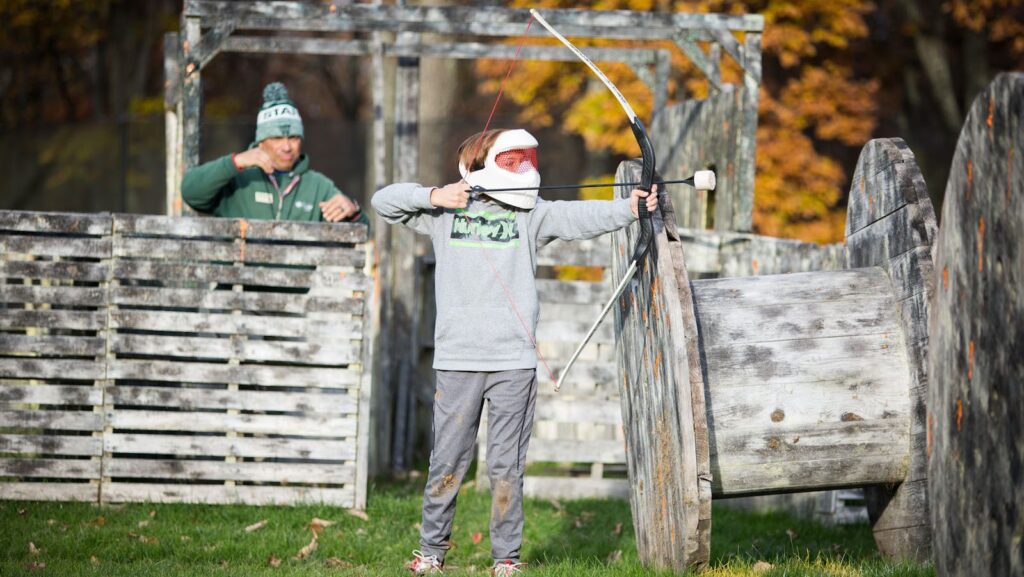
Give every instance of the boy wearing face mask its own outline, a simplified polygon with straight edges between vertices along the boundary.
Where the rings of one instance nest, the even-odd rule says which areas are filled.
[[[430,236],[436,260],[435,277],[436,315],[434,363],[436,386],[433,421],[433,446],[423,504],[420,547],[407,567],[417,574],[441,572],[451,532],[458,489],[471,461],[484,400],[489,401],[487,461],[492,491],[491,536],[494,575],[519,573],[523,523],[522,492],[526,453],[532,428],[537,388],[535,334],[539,311],[535,279],[537,250],[551,241],[587,239],[625,227],[637,219],[637,205],[643,198],[651,212],[657,207],[657,195],[633,189],[630,198],[607,201],[548,201],[538,198],[537,140],[525,130],[493,129],[470,137],[459,147],[459,168],[464,180],[439,188],[410,183],[393,184],[380,190],[372,198],[373,207],[387,222],[404,224],[416,232]],[[480,187],[480,193],[470,193],[470,187]]]

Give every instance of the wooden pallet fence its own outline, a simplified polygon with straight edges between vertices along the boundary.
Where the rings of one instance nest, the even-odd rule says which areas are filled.
[[[110,274],[110,215],[23,214],[0,211],[0,321],[0,480],[0,499],[22,499],[94,501],[98,498],[101,469],[103,418],[102,409],[105,378],[106,284]]]
[[[18,392],[6,379],[48,378],[66,388],[68,378],[91,395],[73,404],[88,406],[88,434],[91,469],[88,500],[270,504],[311,502],[353,507],[365,506],[370,350],[365,338],[372,319],[371,282],[364,272],[366,231],[365,226],[113,215],[88,230],[98,237],[93,276],[70,278],[96,293],[96,301],[66,301],[57,320],[34,311],[44,294],[24,294],[33,300],[17,311],[26,321],[6,313],[2,333],[5,399]],[[14,356],[34,343],[31,331],[50,334],[70,324],[78,347],[67,353],[64,342],[45,341],[55,353],[42,361],[27,362]],[[3,301],[10,307],[25,289],[10,286],[23,275],[7,250]],[[8,440],[3,446],[9,474],[36,454]],[[58,217],[0,212],[0,224],[30,228],[33,221]],[[15,490],[26,476],[11,474],[16,483],[0,483],[6,498],[37,498]],[[37,422],[43,403],[22,411],[14,425]],[[46,406],[54,416],[72,413],[48,400]],[[5,230],[0,241],[10,244],[16,235]],[[77,239],[64,247],[88,244]],[[83,256],[81,251],[60,258]]]

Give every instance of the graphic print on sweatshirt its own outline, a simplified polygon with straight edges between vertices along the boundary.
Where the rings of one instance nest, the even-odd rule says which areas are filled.
[[[469,212],[464,209],[459,209],[455,211],[449,242],[449,246],[496,248],[512,248],[519,245],[519,233],[515,211],[510,211],[493,213],[489,212]]]

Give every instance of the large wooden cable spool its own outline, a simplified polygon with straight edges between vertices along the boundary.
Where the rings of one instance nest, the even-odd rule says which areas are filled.
[[[923,481],[915,434],[922,416],[920,328],[904,309],[927,295],[927,268],[935,226],[933,213],[923,208],[913,218],[895,213],[922,198],[923,185],[912,157],[894,140],[870,145],[864,157],[865,186],[883,205],[858,208],[852,240],[865,265],[851,270],[690,281],[680,243],[665,224],[671,205],[655,217],[655,243],[643,269],[619,301],[616,316],[622,404],[638,551],[646,563],[680,570],[707,562],[710,548],[710,499],[714,498],[875,485],[899,487],[909,480]],[[912,512],[883,527],[892,543],[882,552],[903,557],[920,555],[922,550],[912,528],[920,525],[921,517]],[[613,258],[616,275],[625,269],[636,234],[633,227],[615,235]],[[629,182],[638,170],[636,163],[624,163],[616,178]]]
[[[898,324],[907,353],[907,367],[909,371],[910,439],[906,477],[899,483],[865,487],[865,494],[877,546],[882,553],[894,558],[910,558],[922,561],[930,560],[931,546],[927,496],[926,429],[926,403],[928,384],[928,305],[934,291],[932,251],[937,230],[935,215],[923,177],[912,152],[900,138],[872,140],[863,148],[852,179],[847,215],[846,248],[848,268],[876,267],[885,271],[894,288],[894,302],[898,315]]]
[[[1024,339],[1024,117],[1024,74],[1001,74],[974,102],[958,141],[945,193],[941,227],[936,244],[935,297],[931,307],[930,346],[930,389],[927,415],[929,492],[935,543],[934,560],[939,576],[1024,576]]]

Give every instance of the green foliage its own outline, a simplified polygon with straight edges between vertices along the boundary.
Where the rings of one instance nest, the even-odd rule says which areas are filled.
[[[404,563],[417,546],[422,484],[371,486],[367,521],[330,506],[266,507],[138,504],[101,506],[73,503],[0,502],[0,575],[34,574],[116,576],[159,574],[163,577],[253,575],[292,576],[353,575],[405,577]],[[877,557],[868,526],[826,527],[780,514],[752,514],[715,506],[711,565],[705,574],[713,577],[766,576],[896,576],[927,577],[935,574],[929,565],[887,562]],[[530,575],[566,577],[582,574],[635,577],[669,575],[641,567],[638,560],[629,504],[620,500],[590,500],[562,501],[527,500],[524,556]],[[490,496],[464,487],[460,495],[447,574],[478,575],[491,563],[488,530]],[[335,522],[319,531],[316,549],[303,559],[298,556],[313,538],[311,522],[316,518]],[[264,527],[247,533],[246,528],[266,518]]]

